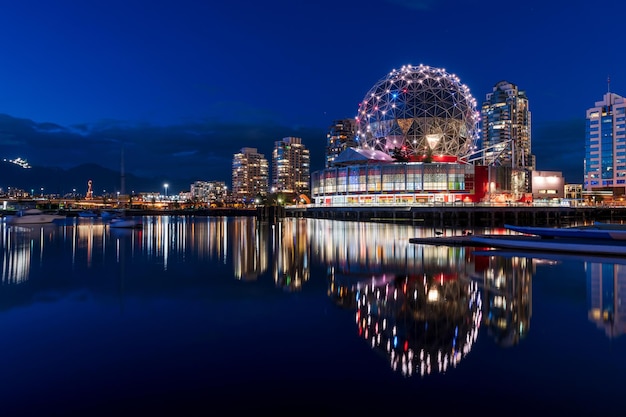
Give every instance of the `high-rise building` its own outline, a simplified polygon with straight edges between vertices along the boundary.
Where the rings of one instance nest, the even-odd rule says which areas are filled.
[[[301,138],[295,137],[286,137],[279,141],[276,141],[272,155],[272,187],[277,192],[301,194],[309,195],[310,187],[310,158],[309,151],[302,143]]]
[[[487,165],[512,167],[511,192],[517,195],[531,191],[531,173],[535,168],[535,157],[531,152],[531,116],[528,99],[525,92],[518,89],[516,85],[506,81],[500,81],[493,87],[493,91],[487,94],[481,110],[482,151]]]
[[[357,145],[355,139],[355,127],[356,123],[354,119],[343,119],[339,120],[335,120],[328,130],[327,137],[325,168],[329,168],[334,166],[334,161],[339,154],[349,147],[356,147]]]
[[[584,191],[613,191],[613,195],[622,195],[626,186],[626,100],[622,97],[609,91],[604,96],[602,101],[596,102],[594,107],[587,109],[586,116],[584,175]]]
[[[234,155],[232,166],[232,194],[236,201],[247,203],[251,203],[256,197],[267,195],[269,184],[269,173],[268,162],[264,155],[259,153],[257,148],[246,148],[241,148],[241,152]]]

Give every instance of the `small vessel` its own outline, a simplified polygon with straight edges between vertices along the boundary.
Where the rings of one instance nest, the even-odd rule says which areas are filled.
[[[109,227],[118,229],[122,228],[127,229],[133,229],[142,228],[142,224],[141,220],[131,217],[127,216],[125,209],[115,210],[111,212],[107,213],[106,218],[103,211],[102,215],[102,219],[110,219]],[[124,174],[123,151],[122,147],[121,170],[121,190],[123,195],[125,188],[124,183]]]
[[[50,213],[46,213],[39,209],[28,209],[20,210],[16,215],[7,216],[7,224],[38,224],[51,223],[56,220],[61,220],[66,218],[66,216]]]

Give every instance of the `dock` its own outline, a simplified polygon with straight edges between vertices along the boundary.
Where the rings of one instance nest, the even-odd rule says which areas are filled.
[[[542,238],[538,236],[524,235],[472,235],[468,236],[449,236],[410,238],[409,242],[413,244],[444,246],[458,246],[503,249],[512,249],[537,252],[556,252],[585,255],[626,256],[626,241],[613,241],[601,239],[566,238]]]
[[[538,226],[542,225],[561,226],[594,221],[606,221],[613,222],[626,221],[626,206],[611,207],[593,206],[578,206],[528,205],[524,204],[500,205],[462,203],[458,204],[391,205],[364,205],[324,206],[306,205],[286,206],[284,212],[285,217],[298,217],[354,221],[365,221],[399,223],[437,227],[454,227],[471,229],[475,227],[497,227],[506,224]]]

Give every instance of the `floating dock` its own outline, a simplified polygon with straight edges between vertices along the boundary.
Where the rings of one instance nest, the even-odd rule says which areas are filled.
[[[409,242],[415,244],[446,246],[465,246],[485,248],[497,248],[514,249],[530,251],[572,253],[617,256],[626,256],[626,241],[609,241],[601,239],[559,238],[542,238],[538,236],[518,235],[471,235],[469,236],[448,236],[417,238],[410,238]]]

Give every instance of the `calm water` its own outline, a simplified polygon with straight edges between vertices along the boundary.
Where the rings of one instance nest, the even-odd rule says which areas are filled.
[[[407,416],[512,415],[546,412],[562,415],[625,416],[626,408],[626,260],[487,251],[483,249],[409,244],[409,237],[432,236],[433,230],[414,226],[288,218],[275,226],[248,218],[164,217],[145,217],[142,231],[111,230],[99,220],[72,219],[53,225],[21,227],[0,224],[2,256],[0,291],[0,416],[189,415],[240,415],[244,412],[288,412],[294,415],[400,413]]]

